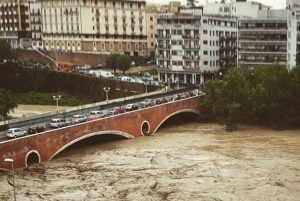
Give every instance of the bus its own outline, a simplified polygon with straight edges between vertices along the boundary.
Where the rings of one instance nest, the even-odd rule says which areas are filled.
[[[54,71],[55,70],[66,72],[78,72],[78,67],[75,63],[63,62],[54,62],[53,67]]]

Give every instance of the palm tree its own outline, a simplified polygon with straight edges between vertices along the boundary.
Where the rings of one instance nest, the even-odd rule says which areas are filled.
[[[186,3],[187,6],[192,8],[196,6],[196,3],[198,3],[198,0],[187,0],[187,5]]]

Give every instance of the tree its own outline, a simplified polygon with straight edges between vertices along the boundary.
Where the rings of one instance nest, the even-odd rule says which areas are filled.
[[[114,71],[114,74],[116,74],[117,64],[117,58],[121,55],[118,53],[112,53],[106,57],[106,66]]]
[[[30,90],[38,91],[39,84],[40,85],[44,83],[49,72],[48,69],[44,68],[42,64],[28,62],[23,66],[28,68],[30,69],[24,69],[30,73],[24,73],[27,81],[26,83],[30,88]]]
[[[5,60],[10,60],[17,59],[17,55],[16,51],[12,49],[9,43],[5,40],[0,40],[0,62],[3,62]]]
[[[226,126],[226,131],[231,131],[237,129],[240,124],[247,121],[252,117],[254,112],[252,109],[253,102],[252,98],[253,96],[253,92],[250,85],[241,69],[237,68],[233,68],[228,71],[222,80],[216,81],[210,81],[206,83],[203,90],[206,94],[203,102],[204,106],[212,109],[213,114],[217,116],[217,122],[221,124]]]
[[[2,89],[0,89],[0,115],[5,121],[8,117],[8,113],[9,115],[10,111],[14,111],[12,110],[17,107],[17,98],[13,95],[11,91],[6,90]]]
[[[116,62],[118,69],[122,71],[124,75],[125,73],[125,71],[129,70],[131,66],[131,62],[132,62],[130,57],[128,55],[124,54],[120,54],[117,58]]]

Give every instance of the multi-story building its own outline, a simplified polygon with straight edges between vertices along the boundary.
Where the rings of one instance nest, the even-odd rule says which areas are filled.
[[[292,10],[297,19],[300,19],[300,0],[286,0],[286,7],[288,10]]]
[[[157,17],[157,45],[156,56],[158,68],[158,80],[164,82],[175,82],[199,84],[203,84],[206,79],[217,79],[219,71],[230,67],[236,65],[236,44],[237,22],[236,18],[229,18],[209,16],[203,15],[203,10],[201,6],[196,8],[181,8],[179,14],[159,14]]]
[[[148,54],[146,54],[152,58],[156,57],[155,56],[156,45],[156,39],[155,34],[156,36],[156,31],[157,17],[158,11],[157,7],[147,6],[146,13],[147,34],[148,36],[147,40]]]
[[[23,48],[30,47],[31,45],[30,19],[29,0],[1,0],[0,3],[0,38],[5,39],[10,43],[13,48],[19,48],[17,47]]]
[[[238,65],[252,67],[265,65],[269,65],[275,63],[286,66],[289,69],[293,68],[296,64],[297,36],[297,20],[292,11],[288,10],[270,10],[266,11],[258,11],[258,18],[252,19],[238,19]]]
[[[232,0],[229,2],[222,3],[222,2],[207,3],[205,7],[204,8],[204,14],[207,15],[220,15],[225,16],[250,17],[257,17],[257,11],[260,10],[266,10],[271,9],[271,6],[268,6],[258,2],[253,1],[241,0]]]
[[[42,0],[43,36],[44,47],[49,50],[56,50],[78,52],[98,52],[102,53],[119,52],[123,52],[133,56],[147,55],[147,41],[146,14],[145,10],[146,2],[142,0],[119,0],[95,1],[79,0],[75,1],[63,0]]]
[[[32,48],[35,49],[43,49],[42,32],[42,26],[41,3],[40,1],[38,1],[30,3],[30,11],[31,25],[32,43]]]

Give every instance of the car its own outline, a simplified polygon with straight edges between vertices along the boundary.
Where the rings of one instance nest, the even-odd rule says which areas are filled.
[[[153,106],[155,105],[155,100],[153,99],[145,99],[144,101],[140,103],[140,106],[143,108]]]
[[[53,128],[58,128],[63,127],[67,125],[66,122],[66,120],[62,118],[53,118],[55,119],[51,119],[50,123],[50,127]]]
[[[104,117],[104,113],[103,112],[98,110],[93,110],[95,111],[91,111],[90,110],[89,115],[95,115],[99,117],[100,118]]]
[[[98,115],[89,115],[89,118],[88,116],[87,121],[91,121],[96,120],[100,118]]]
[[[6,137],[9,138],[15,138],[23,136],[26,136],[27,135],[27,131],[23,130],[25,129],[19,128],[11,128],[7,130],[6,133]]]
[[[173,96],[173,101],[181,100],[181,98],[182,98],[180,94],[177,94]]]
[[[157,99],[156,99],[155,103],[156,105],[166,103],[169,101],[165,98],[159,98]]]
[[[106,116],[108,117],[116,115],[117,115],[119,114],[115,111],[109,111]]]
[[[143,77],[151,77],[151,74],[148,72],[144,72],[143,75]]]
[[[139,109],[138,105],[134,104],[127,104],[125,108],[127,112],[128,111],[132,111],[137,110]]]
[[[114,111],[115,111],[120,114],[120,113],[124,113],[126,111],[124,107],[114,107]]]
[[[86,122],[87,121],[87,117],[83,115],[73,115],[72,120],[73,123],[79,123]]]
[[[38,125],[32,125],[28,127],[27,133],[30,134],[34,134],[44,132],[46,131],[46,128],[44,126]]]

